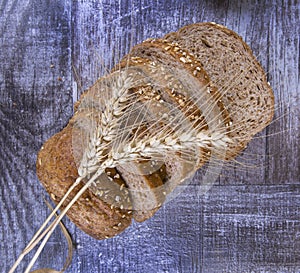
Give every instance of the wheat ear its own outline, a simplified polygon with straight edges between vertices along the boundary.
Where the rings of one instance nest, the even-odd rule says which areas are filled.
[[[119,80],[113,88],[113,96],[108,102],[101,116],[100,121],[90,138],[89,142],[82,158],[78,171],[79,176],[76,181],[70,188],[56,207],[46,220],[30,242],[26,247],[9,272],[13,273],[18,265],[24,257],[28,253],[42,240],[42,242],[24,273],[28,273],[34,264],[51,235],[61,220],[70,208],[94,181],[104,172],[106,168],[112,168],[120,164],[124,164],[141,158],[150,157],[157,154],[162,154],[170,152],[180,152],[197,147],[208,147],[225,148],[232,140],[222,133],[218,132],[209,134],[205,132],[193,130],[187,134],[179,130],[175,134],[173,130],[162,130],[161,133],[152,133],[149,138],[135,139],[129,142],[114,144],[118,128],[118,124],[122,116],[128,114],[133,110],[129,107],[132,96],[127,92],[132,82],[132,78],[125,74],[120,74]],[[83,179],[92,175],[92,176],[62,211],[56,219],[46,228],[46,226],[74,189]],[[112,147],[107,153],[103,153],[107,147]]]

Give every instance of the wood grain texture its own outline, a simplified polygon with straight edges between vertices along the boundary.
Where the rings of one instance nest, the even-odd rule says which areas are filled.
[[[234,0],[230,1],[192,0],[100,0],[94,1],[0,0],[0,210],[1,214],[0,231],[0,273],[7,271],[49,212],[42,199],[46,193],[36,178],[35,171],[36,154],[44,141],[63,127],[72,114],[73,102],[77,100],[80,93],[115,64],[135,44],[149,37],[158,37],[187,24],[203,21],[215,21],[236,31],[247,41],[268,73],[268,78],[274,89],[277,105],[275,121],[251,143],[239,160],[245,164],[232,164],[224,167],[223,173],[210,191],[204,195],[199,192],[200,172],[182,194],[165,205],[152,219],[141,224],[134,224],[120,236],[104,241],[97,241],[84,234],[65,218],[65,222],[74,239],[75,251],[72,265],[67,272],[133,273],[138,272],[181,272],[185,273],[254,272],[295,273],[300,272],[300,92],[299,86],[300,54],[300,0],[280,0],[262,1]],[[35,268],[52,266],[59,270],[64,263],[66,244],[61,233],[56,230]],[[23,272],[26,263],[22,263],[17,272]]]

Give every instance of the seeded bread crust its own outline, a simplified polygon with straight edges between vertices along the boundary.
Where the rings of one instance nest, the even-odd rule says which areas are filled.
[[[230,144],[231,155],[228,159],[232,158],[245,148],[253,136],[267,126],[273,118],[274,112],[274,96],[271,88],[267,81],[265,73],[249,47],[238,34],[224,26],[213,23],[196,23],[182,28],[177,31],[165,35],[163,39],[165,39],[172,43],[176,43],[194,55],[206,70],[212,81],[222,95],[222,100],[228,111],[232,121],[230,136],[238,141],[234,144]]]
[[[188,51],[182,48],[176,43],[170,43],[165,39],[149,39],[144,42],[132,48],[130,55],[136,56],[143,57],[147,56],[147,58],[153,61],[160,62],[165,65],[171,65],[170,71],[172,68],[172,66],[178,67],[182,67],[186,70],[190,72],[199,82],[201,87],[203,88],[203,92],[209,92],[214,101],[214,104],[218,106],[223,117],[224,123],[228,123],[230,120],[228,113],[225,106],[222,102],[221,95],[217,89],[210,81],[209,76],[203,68],[201,63]],[[172,82],[170,82],[170,86],[172,86]],[[196,95],[192,94],[188,93],[188,95]],[[165,52],[168,55],[164,55]],[[185,92],[189,92],[186,89]],[[204,119],[206,118],[200,117]],[[180,94],[179,97],[180,100]]]
[[[201,114],[204,109],[205,113],[201,116],[195,115],[195,120],[202,123],[203,130],[207,129],[207,126],[225,134],[231,130],[230,125],[232,123],[225,105],[222,100],[221,95],[216,87],[211,82],[209,76],[203,68],[200,62],[188,51],[180,47],[180,45],[176,43],[171,43],[164,39],[149,39],[144,42],[133,47],[128,56],[126,56],[122,59],[121,64],[122,65],[130,60],[130,58],[143,58],[162,65],[174,73],[174,68],[180,68],[188,73],[191,77],[195,79],[199,84],[196,90],[191,88],[185,87],[185,88],[180,84],[174,84],[171,79],[168,84],[172,92],[170,95],[182,109],[187,114],[189,114],[186,109],[192,104],[196,107]],[[230,148],[225,151],[217,151],[216,149],[214,156],[216,156],[223,160],[232,157]],[[205,158],[200,160],[199,168],[210,158],[209,151],[205,153],[201,152],[202,156],[206,154]],[[176,80],[183,82],[189,82],[185,78],[186,75],[178,74]],[[164,90],[168,93],[168,88]]]

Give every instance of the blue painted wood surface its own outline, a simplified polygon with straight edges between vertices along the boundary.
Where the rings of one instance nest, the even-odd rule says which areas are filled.
[[[251,143],[239,160],[244,161],[245,165],[235,164],[223,167],[223,173],[210,191],[204,195],[199,195],[197,191],[200,180],[200,173],[196,176],[193,182],[180,196],[168,203],[151,219],[141,224],[134,224],[120,236],[104,241],[96,241],[77,229],[68,219],[64,220],[74,240],[74,252],[73,263],[67,272],[133,273],[137,272],[182,273],[257,272],[300,273],[300,101],[299,75],[300,59],[300,0],[227,1],[165,0],[134,0],[52,1],[40,0],[24,1],[0,0],[0,206],[1,217],[0,228],[0,272],[6,272],[49,213],[43,199],[47,194],[38,181],[35,172],[36,155],[43,142],[66,125],[73,111],[73,104],[78,98],[79,94],[129,51],[131,46],[149,37],[158,37],[187,24],[204,21],[213,21],[223,24],[239,33],[249,44],[267,72],[269,80],[274,89],[277,107],[275,121]],[[66,254],[66,243],[61,233],[57,229],[35,267],[47,267],[62,268]],[[26,263],[22,263],[17,272],[23,272]]]

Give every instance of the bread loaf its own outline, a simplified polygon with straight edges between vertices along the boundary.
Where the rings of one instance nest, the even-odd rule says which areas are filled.
[[[238,35],[222,26],[210,23],[202,23],[188,26],[174,33],[168,34],[162,39],[152,39],[135,46],[108,75],[100,79],[88,90],[82,96],[75,106],[75,113],[66,128],[48,140],[43,146],[38,155],[37,170],[38,177],[54,201],[58,203],[66,193],[69,187],[80,177],[80,184],[68,197],[64,208],[83,184],[90,186],[67,212],[68,217],[85,232],[99,240],[117,235],[130,225],[132,218],[140,222],[152,217],[163,203],[166,197],[186,178],[190,176],[213,156],[223,160],[231,159],[245,148],[252,137],[270,123],[274,110],[274,100],[272,91],[266,80],[265,74],[249,48]]]

